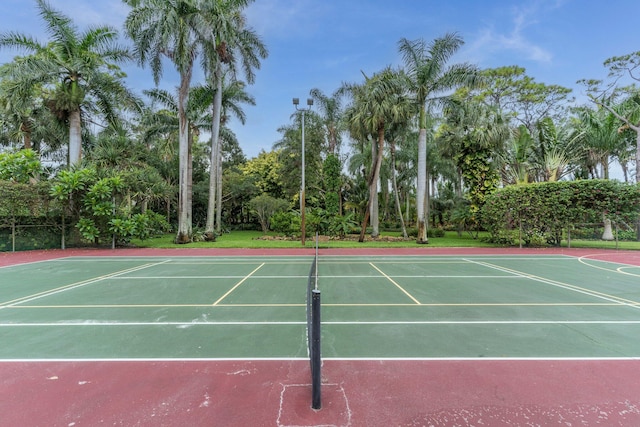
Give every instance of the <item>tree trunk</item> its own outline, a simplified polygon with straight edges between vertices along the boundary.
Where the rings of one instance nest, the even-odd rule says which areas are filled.
[[[369,218],[370,210],[371,199],[370,198],[367,205],[367,209],[365,211],[365,215],[363,220],[361,232],[359,237],[359,241],[360,243],[364,242],[364,237],[366,232],[366,228],[368,223]]]
[[[31,132],[29,124],[27,122],[23,122],[20,129],[22,134],[23,144],[25,150],[30,149],[32,148],[31,137]]]
[[[428,244],[425,206],[426,208],[426,192],[427,188],[426,163],[426,129],[422,128],[419,133],[418,148],[417,199],[416,201],[418,230],[417,243],[420,244]]]
[[[367,224],[372,212],[377,216],[377,212],[378,208],[377,203],[377,183],[379,176],[384,144],[384,126],[382,125],[378,131],[378,140],[377,155],[372,157],[372,162],[373,162],[368,181],[370,192],[365,213],[365,218],[363,223],[359,242],[363,242]],[[377,224],[372,232],[372,237],[378,237]],[[372,141],[372,145],[374,145],[375,141]],[[372,146],[372,154],[374,154],[373,148]],[[372,228],[374,227],[372,218]]]
[[[630,127],[636,132],[636,153],[635,157],[636,169],[635,174],[636,184],[640,184],[640,126],[632,126],[634,127]],[[640,240],[640,235],[639,238]]]
[[[218,174],[218,155],[220,148],[220,142],[219,137],[222,106],[222,80],[220,70],[220,64],[214,72],[214,82],[216,89],[213,102],[212,119],[211,151],[210,164],[209,194],[205,233],[206,239],[210,241],[215,240],[215,221],[216,203],[217,199],[216,195],[218,186],[217,184]],[[220,206],[217,206],[219,211]]]
[[[392,177],[392,185],[393,189],[396,208],[398,217],[400,221],[403,235],[405,239],[408,237],[402,212],[397,185],[396,172],[395,143],[391,142],[390,151],[391,149],[391,153],[392,171],[391,169]]]
[[[379,147],[376,149],[376,144],[372,141],[371,147],[372,161],[375,161],[372,171],[374,175],[372,182],[369,183],[369,192],[370,190],[369,198],[370,202],[369,204],[370,220],[372,228],[371,236],[375,238],[379,236],[379,213],[378,188],[377,189],[378,184],[379,168],[377,158],[380,151]]]
[[[610,241],[614,240],[614,236],[612,230],[612,226],[610,218],[609,220],[603,213],[604,225],[604,230],[601,239],[606,241]]]
[[[215,228],[218,235],[222,234],[221,233],[221,223],[222,201],[222,190],[223,186],[222,177],[222,147],[220,143],[217,155],[217,167],[216,171],[217,177],[217,192],[216,190],[217,203]]]
[[[189,194],[191,186],[190,179],[191,175],[190,156],[189,124],[187,119],[186,110],[191,72],[181,74],[181,81],[179,89],[178,102],[179,134],[179,195],[178,218],[178,229],[176,239],[176,243],[182,244],[191,242],[192,238],[192,218],[191,195]]]
[[[636,150],[635,163],[636,169],[635,174],[636,184],[640,184],[640,126],[635,126],[631,128],[636,132]],[[636,226],[636,237],[637,241],[640,241],[640,215],[638,215]]]
[[[81,137],[81,120],[80,109],[69,112],[69,165],[76,165],[80,163],[81,159],[81,146],[82,142]]]

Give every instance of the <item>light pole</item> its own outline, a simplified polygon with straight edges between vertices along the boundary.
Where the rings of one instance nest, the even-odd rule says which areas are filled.
[[[293,98],[293,105],[295,106],[296,110],[301,112],[302,119],[301,148],[301,186],[300,199],[301,221],[301,244],[305,247],[305,113],[310,110],[313,104],[313,100],[308,97],[307,102],[308,108],[298,108],[299,102],[299,98]]]

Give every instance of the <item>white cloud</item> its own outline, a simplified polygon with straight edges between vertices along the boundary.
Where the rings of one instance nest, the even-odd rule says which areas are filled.
[[[299,37],[308,34],[318,26],[322,16],[325,14],[323,3],[310,0],[298,0],[294,1],[286,0],[259,0],[249,6],[245,12],[249,23],[259,34],[265,37],[274,36],[279,37]]]
[[[527,34],[527,28],[539,25],[539,17],[541,2],[536,2],[526,7],[514,8],[512,12],[512,18],[505,30],[496,30],[493,25],[486,27],[480,31],[476,40],[467,47],[467,54],[479,62],[493,55],[508,52],[516,55],[520,58],[540,63],[551,63],[553,59],[553,54],[533,40]],[[551,8],[559,7],[562,2],[556,2]]]

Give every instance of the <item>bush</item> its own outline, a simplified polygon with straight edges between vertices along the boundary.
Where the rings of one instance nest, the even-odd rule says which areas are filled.
[[[343,237],[348,234],[351,234],[358,226],[358,225],[354,218],[354,213],[349,213],[351,214],[340,216],[340,215],[332,217],[329,221],[328,231],[330,235],[334,236]]]
[[[287,236],[292,236],[300,232],[301,228],[301,219],[300,215],[296,212],[290,211],[285,212],[278,212],[272,215],[270,219],[270,223],[271,229],[277,233],[283,234]]]
[[[445,233],[444,229],[440,228],[429,228],[427,231],[427,237],[431,238],[438,237],[444,237]],[[417,236],[417,229],[416,231],[416,238]]]
[[[164,216],[155,212],[147,210],[145,214],[147,218],[147,226],[150,232],[150,237],[158,237],[163,235],[172,231],[172,225],[168,222]]]
[[[637,240],[637,236],[635,231],[625,230],[619,230],[617,234],[618,241],[619,240],[631,241],[635,241]]]
[[[481,241],[489,243],[497,244],[501,245],[512,246],[518,245],[518,240],[519,238],[517,230],[498,230],[497,232],[481,238]]]
[[[518,230],[524,243],[530,246],[537,246],[546,244],[559,245],[564,230],[573,224],[580,224],[601,222],[604,214],[613,221],[634,223],[640,211],[640,186],[624,184],[616,181],[602,180],[584,180],[541,183],[506,187],[497,191],[488,197],[483,209],[483,221],[486,228],[496,240],[501,240],[503,231]]]

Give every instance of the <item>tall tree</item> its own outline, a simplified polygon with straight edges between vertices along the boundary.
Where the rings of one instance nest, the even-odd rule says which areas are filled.
[[[568,126],[564,125],[557,126],[549,116],[537,122],[537,143],[534,148],[535,162],[538,168],[538,181],[557,181],[570,173],[572,164],[574,165],[579,158],[583,149],[580,143],[584,141],[583,132],[577,130],[575,131]]]
[[[427,166],[426,162],[427,156],[426,150],[427,144],[427,117],[430,107],[446,100],[448,91],[461,86],[475,87],[480,81],[479,73],[476,67],[466,63],[447,66],[448,62],[463,44],[462,38],[454,33],[449,33],[428,43],[421,39],[411,41],[404,38],[398,42],[399,50],[402,55],[406,73],[410,80],[410,89],[419,110],[418,171],[417,189],[418,243],[428,243],[426,205],[428,198]]]
[[[318,113],[322,118],[326,132],[327,146],[328,154],[338,154],[341,143],[340,132],[340,124],[342,116],[342,95],[340,90],[335,91],[330,97],[317,88],[313,88],[310,92]]]
[[[237,145],[236,135],[226,126],[231,116],[235,116],[243,125],[246,121],[246,115],[241,104],[255,105],[255,98],[245,91],[245,83],[237,79],[230,82],[223,81],[222,86],[220,124],[218,132],[217,143],[211,146],[209,182],[209,194],[205,233],[208,240],[215,240],[214,225],[214,219],[216,219],[216,230],[219,234],[222,196],[222,163],[225,146],[230,148]],[[195,104],[206,107],[209,112],[215,108],[214,102],[218,95],[218,89],[212,89],[209,85],[193,87],[192,96]]]
[[[406,123],[413,114],[413,105],[406,93],[407,83],[407,77],[404,73],[393,70],[389,67],[369,78],[365,76],[365,82],[360,85],[353,85],[346,87],[352,96],[352,104],[346,109],[345,116],[349,124],[351,133],[358,139],[371,138],[372,144],[372,164],[368,179],[369,195],[368,208],[365,214],[359,241],[363,241],[369,216],[371,217],[372,237],[377,237],[379,233],[378,206],[377,199],[379,175],[384,152],[385,130],[391,127],[395,124]]]
[[[605,109],[599,107],[595,109],[583,107],[576,110],[577,114],[577,124],[583,132],[583,140],[585,152],[588,158],[596,161],[600,164],[601,170],[601,175],[603,179],[609,179],[609,170],[610,156],[615,153],[619,153],[623,151],[622,147],[626,144],[626,140],[620,131],[620,123],[616,117]]]
[[[43,85],[38,84],[27,89],[26,94],[19,89],[20,83],[6,76],[4,71],[8,68],[7,63],[0,68],[0,120],[3,124],[1,128],[4,135],[0,136],[0,145],[13,145],[17,144],[25,149],[32,149],[42,155],[42,149],[50,148],[57,150],[68,143],[68,130],[65,130],[65,125],[59,122],[46,105],[47,91]],[[46,140],[46,145],[41,144]]]
[[[132,8],[125,22],[125,27],[135,46],[135,53],[141,65],[150,64],[156,86],[163,75],[163,57],[168,58],[175,66],[180,76],[178,91],[179,149],[179,190],[177,243],[189,243],[192,239],[192,196],[191,192],[192,182],[191,149],[187,111],[189,92],[195,61],[201,47],[199,35],[207,31],[208,23],[195,1],[173,0],[122,0]]]
[[[517,66],[506,66],[493,69],[482,70],[482,75],[485,81],[483,87],[474,92],[477,99],[495,108],[507,117],[513,118],[517,123],[526,126],[530,133],[535,134],[537,123],[548,116],[555,122],[560,122],[565,118],[572,90],[558,85],[549,85],[535,81],[535,79],[527,75],[524,68]]]
[[[43,44],[30,36],[15,32],[3,33],[0,37],[0,46],[16,48],[31,54],[8,64],[6,71],[19,85],[13,88],[26,96],[31,96],[32,88],[37,85],[51,85],[53,94],[47,105],[55,114],[69,126],[69,164],[74,165],[80,162],[82,154],[82,123],[93,111],[98,111],[103,118],[113,124],[119,120],[118,110],[127,106],[133,108],[137,107],[137,101],[122,81],[123,76],[117,65],[131,58],[129,51],[117,44],[118,31],[108,26],[94,27],[80,33],[70,18],[53,9],[45,0],[36,0],[40,16],[45,24],[50,40]]]
[[[445,122],[442,127],[440,137],[447,147],[449,156],[453,159],[463,177],[468,190],[467,196],[470,202],[470,223],[477,228],[479,224],[479,214],[487,196],[496,189],[499,183],[499,176],[496,164],[496,154],[509,136],[509,127],[500,113],[494,108],[457,98],[445,108]]]
[[[627,77],[633,81],[640,82],[640,50],[627,55],[611,57],[604,62],[604,66],[608,68],[610,80],[606,86],[602,88],[603,81],[586,79],[578,82],[585,84],[593,102],[607,110],[621,121],[626,129],[632,130],[636,135],[636,151],[635,160],[636,166],[635,177],[636,183],[640,183],[640,91],[635,85],[629,86],[620,86],[620,82]],[[640,240],[640,219],[638,225],[638,236]],[[619,108],[615,108],[615,103],[623,99],[619,104]]]
[[[221,230],[222,172],[222,153],[220,141],[220,128],[223,117],[223,82],[226,76],[231,76],[232,81],[237,80],[237,71],[241,68],[247,83],[252,84],[255,80],[255,69],[260,68],[260,60],[269,56],[266,47],[254,30],[248,27],[243,11],[254,0],[216,0],[203,2],[202,11],[209,24],[200,35],[203,41],[208,84],[212,90],[213,98],[211,139],[211,168],[209,188],[209,197],[206,226],[206,233],[209,239],[214,238],[214,229],[219,234]]]

